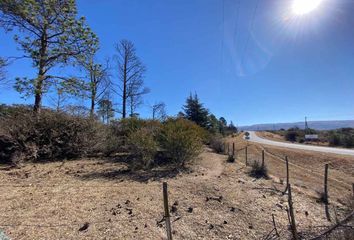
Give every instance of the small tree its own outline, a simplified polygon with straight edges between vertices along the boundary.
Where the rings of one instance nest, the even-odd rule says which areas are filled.
[[[4,59],[0,57],[0,81],[3,81],[5,78],[5,69],[6,63],[5,59]]]
[[[87,88],[87,97],[90,101],[90,116],[93,117],[96,109],[96,106],[103,96],[109,91],[112,86],[112,83],[110,79],[109,70],[109,61],[107,58],[105,66],[96,62],[95,58],[98,50],[98,44],[94,43],[88,48],[88,51],[82,54],[77,57],[79,64],[82,68],[86,75],[85,77],[86,81]]]
[[[225,129],[227,126],[227,122],[225,118],[224,117],[220,117],[219,120],[219,131],[223,136],[225,133]]]
[[[55,0],[2,0],[0,3],[0,25],[8,31],[15,29],[22,33],[23,38],[15,35],[15,40],[19,45],[27,58],[33,59],[33,66],[38,70],[37,77],[33,79],[22,78],[17,78],[16,89],[20,92],[26,95],[35,95],[34,110],[37,114],[40,113],[43,95],[49,88],[54,77],[49,74],[50,70],[59,64],[67,64],[73,57],[85,52],[87,48],[98,41],[96,36],[85,23],[84,17],[77,19],[77,10],[75,0],[65,0],[61,1]]]
[[[208,117],[208,128],[211,132],[215,134],[215,133],[219,133],[219,122],[217,118],[216,118],[214,114],[210,114]]]
[[[152,118],[153,120],[157,119],[162,120],[166,119],[166,112],[165,107],[166,107],[165,103],[161,102],[157,103],[155,103],[152,107]]]
[[[118,69],[119,83],[118,85],[119,89],[118,94],[121,99],[122,103],[122,117],[123,119],[127,117],[128,106],[130,109],[130,115],[134,115],[136,109],[142,102],[142,96],[149,92],[148,88],[144,87],[144,75],[146,71],[146,68],[136,54],[136,50],[134,45],[131,41],[125,40],[121,40],[116,46],[116,50],[117,54],[115,57],[117,64]]]
[[[114,111],[112,102],[108,99],[103,99],[99,101],[99,105],[98,114],[102,119],[102,122],[108,124],[110,121],[114,116]]]
[[[209,115],[208,111],[199,100],[199,99],[196,93],[193,97],[192,94],[187,98],[186,103],[183,108],[184,112],[185,118],[196,123],[198,125],[204,128],[208,128],[208,115]]]
[[[70,96],[83,97],[86,87],[84,82],[76,78],[68,78],[64,80],[66,81],[62,81],[59,79],[53,79],[52,83],[53,95],[49,96],[52,103],[55,107],[58,112],[62,110],[66,102]]]

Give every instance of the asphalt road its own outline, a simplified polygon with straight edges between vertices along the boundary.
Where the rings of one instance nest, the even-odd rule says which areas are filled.
[[[250,138],[248,141],[257,143],[262,144],[276,146],[287,148],[298,149],[310,151],[314,151],[319,152],[336,154],[341,155],[345,155],[354,156],[354,150],[337,148],[326,147],[314,146],[309,145],[297,144],[282,142],[274,141],[262,138],[256,135],[257,134],[253,131],[248,131],[250,134]]]

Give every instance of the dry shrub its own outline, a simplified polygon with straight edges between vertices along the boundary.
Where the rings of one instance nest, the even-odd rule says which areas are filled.
[[[234,155],[228,155],[228,157],[227,162],[232,163],[236,162],[235,161],[235,159]]]
[[[253,161],[252,165],[251,166],[251,171],[249,172],[250,176],[257,178],[263,178],[267,179],[269,178],[267,166],[262,164],[258,161]]]
[[[188,120],[183,119],[179,118],[180,119],[169,119],[163,124],[162,129],[159,140],[161,146],[164,151],[164,156],[168,159],[173,163],[178,165],[184,167],[186,162],[187,162],[198,156],[201,151],[202,147],[202,140],[204,135],[204,130],[194,123]]]
[[[54,112],[50,110],[43,109],[39,117],[33,115],[32,111],[28,108],[22,107],[10,107],[1,117],[1,130],[7,138],[11,140],[13,147],[16,146],[17,157],[16,161],[44,161],[68,158],[73,158],[82,156],[94,152],[99,141],[99,135],[102,125],[92,119],[72,116],[64,113]],[[7,154],[2,149],[1,154]]]
[[[224,148],[224,143],[221,137],[219,136],[213,136],[215,137],[211,138],[209,146],[217,153],[223,153],[225,149]]]

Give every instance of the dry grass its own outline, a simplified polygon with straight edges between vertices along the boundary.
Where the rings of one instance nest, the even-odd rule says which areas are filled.
[[[288,222],[286,213],[287,197],[278,191],[285,187],[275,178],[267,180],[263,179],[256,180],[247,175],[248,170],[242,162],[242,155],[239,154],[236,164],[226,164],[227,156],[216,154],[207,149],[201,155],[195,164],[191,165],[191,172],[169,171],[163,168],[148,172],[142,171],[128,172],[124,163],[95,159],[91,159],[58,163],[51,163],[35,165],[29,164],[20,169],[0,170],[0,188],[2,193],[0,197],[0,227],[13,239],[165,239],[164,224],[157,224],[163,217],[162,182],[166,180],[169,184],[169,194],[170,206],[177,202],[172,217],[172,223],[174,239],[258,239],[267,234],[272,227],[271,214],[275,215],[282,239],[289,238],[287,228]],[[302,187],[294,188],[294,199],[299,231],[319,225],[328,225],[325,218],[323,206],[310,197]],[[272,175],[273,165],[270,160],[267,164]],[[86,230],[78,231],[86,222],[89,224]],[[257,147],[249,153],[256,155]],[[295,175],[295,171],[292,171],[292,181]],[[339,206],[338,213],[342,214]],[[238,142],[238,148],[242,142]]]

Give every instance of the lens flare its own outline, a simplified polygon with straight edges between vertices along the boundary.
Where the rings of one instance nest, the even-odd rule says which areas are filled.
[[[292,7],[294,14],[299,15],[303,15],[309,13],[314,10],[321,4],[322,0],[294,0]]]

